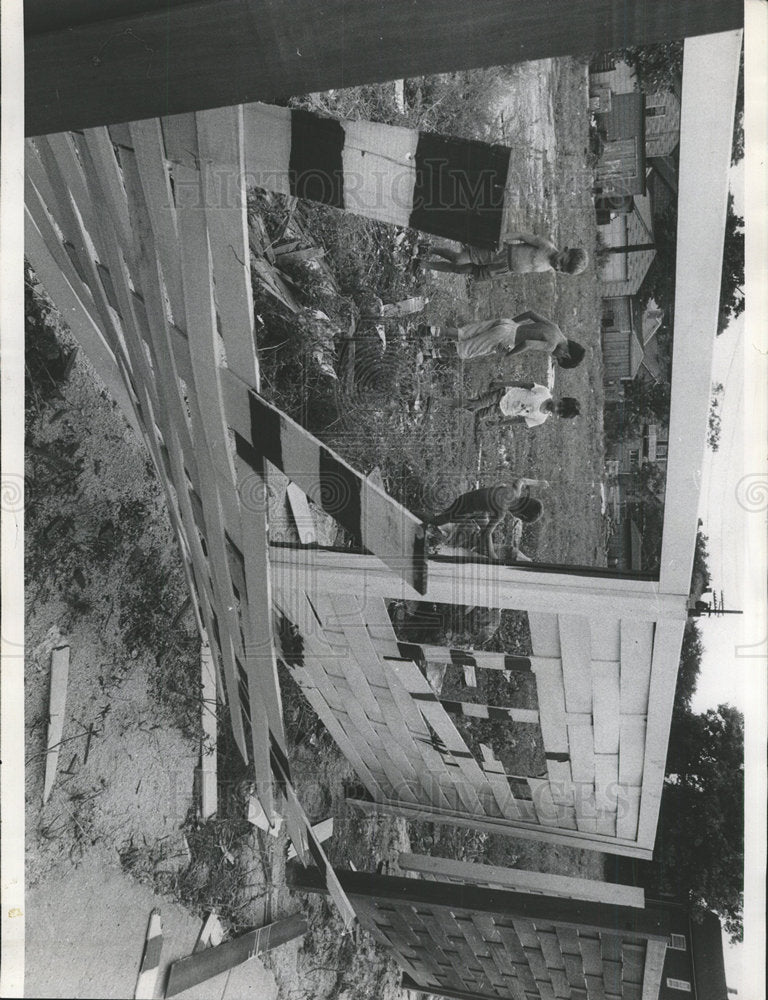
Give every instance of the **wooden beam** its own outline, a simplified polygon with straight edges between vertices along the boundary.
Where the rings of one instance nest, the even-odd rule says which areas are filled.
[[[49,720],[43,798],[43,803],[47,802],[54,786],[64,726],[64,716],[66,703],[70,653],[70,645],[63,645],[52,650],[51,665],[49,708]]]
[[[165,996],[171,997],[231,969],[255,956],[269,951],[297,937],[303,936],[307,930],[306,920],[299,914],[254,930],[215,947],[207,948],[174,962],[171,967]]]
[[[663,617],[687,621],[686,599],[677,595],[660,595],[655,582],[575,577],[566,573],[552,574],[514,567],[475,563],[453,564],[430,559],[428,563],[426,593],[421,594],[372,556],[327,550],[272,547],[270,563],[277,587],[281,578],[302,581],[308,593],[356,593],[365,599],[388,598],[496,608],[507,608],[554,613],[588,614],[598,619],[630,617],[652,620]]]
[[[660,908],[638,908],[547,895],[452,884],[438,881],[377,875],[338,869],[336,874],[345,891],[351,898],[362,897],[405,904],[465,909],[480,913],[497,913],[557,926],[613,933],[629,939],[666,941],[670,932],[670,913]],[[324,875],[317,867],[303,868],[294,862],[286,867],[287,882],[291,888],[309,892],[326,892]]]
[[[35,135],[205,109],[385,80],[570,54],[582,55],[742,27],[744,9],[740,0],[630,0],[618,4],[613,0],[517,0],[485,0],[479,5],[460,0],[390,0],[386,3],[353,3],[337,0],[198,0],[157,4],[147,0],[111,0],[100,5],[84,0],[55,5],[34,0],[26,6],[25,82],[27,135]]]
[[[460,861],[438,857],[401,852],[398,857],[398,864],[401,869],[435,877],[526,892],[542,892],[554,895],[632,907],[642,909],[645,905],[644,889],[587,879]]]
[[[465,814],[426,805],[412,806],[402,802],[380,801],[375,802],[366,800],[348,798],[347,803],[369,814],[377,813],[404,816],[408,819],[466,827],[485,832],[530,840],[545,841],[558,844],[646,860],[651,860],[653,855],[652,848],[640,846],[634,842],[603,834],[562,829],[530,822]]]
[[[667,945],[666,941],[652,941],[647,942],[643,978],[642,1000],[657,1000],[660,988]]]
[[[713,350],[717,332],[725,226],[730,177],[731,147],[742,35],[741,31],[723,35],[691,40],[685,43],[681,105],[677,247],[669,445],[660,572],[661,592],[684,594],[689,593],[698,523],[701,463],[705,448],[710,405]]]
[[[401,978],[401,987],[405,990],[409,990],[421,993],[427,996],[441,996],[451,998],[454,1000],[485,1000],[490,995],[484,994],[478,994],[461,991],[451,990],[444,987],[428,987],[419,985],[408,973],[403,972]]]

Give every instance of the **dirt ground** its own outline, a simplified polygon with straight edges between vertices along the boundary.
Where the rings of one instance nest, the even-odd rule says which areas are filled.
[[[245,770],[223,749],[219,767],[224,803],[219,820],[201,825],[195,817],[193,786],[199,751],[199,644],[164,497],[145,453],[78,355],[67,380],[36,378],[27,399],[26,765],[28,996],[128,996],[135,984],[150,908],[160,906],[168,934],[163,964],[190,951],[205,912],[215,906],[231,934],[303,910],[311,933],[193,996],[330,1000],[400,997],[398,970],[364,933],[352,942],[326,899],[292,894],[285,886],[286,833],[276,838],[250,827],[244,818]],[[524,535],[523,548],[552,561],[601,563],[600,525],[594,487],[602,472],[599,291],[593,270],[584,280],[538,276],[484,286],[443,275],[428,284],[430,323],[539,309],[592,349],[581,369],[565,374],[557,386],[583,399],[583,415],[572,427],[551,423],[530,434],[475,439],[452,409],[436,405],[415,423],[392,411],[387,425],[373,412],[366,427],[388,428],[364,440],[340,432],[337,443],[366,471],[380,464],[388,487],[412,503],[411,479],[399,479],[392,457],[404,449],[391,427],[401,419],[418,464],[420,506],[435,506],[471,484],[509,470],[549,479],[546,526]],[[284,691],[287,727],[293,737],[292,766],[300,796],[313,822],[333,815],[336,829],[327,849],[334,864],[372,871],[380,861],[394,867],[398,850],[414,850],[593,877],[603,874],[602,855],[385,817],[364,820],[346,806],[345,789],[357,783],[354,773],[289,680]],[[521,177],[521,227],[546,232],[567,245],[594,246],[594,217],[583,181],[586,140],[586,68],[572,59],[519,66],[499,108]],[[48,804],[42,802],[51,649],[65,642],[71,648],[66,718],[56,784]],[[274,540],[291,539],[293,529],[283,503],[284,480],[273,476],[270,517]],[[443,394],[478,390],[492,373],[482,367],[449,378]],[[543,373],[527,362],[505,371],[542,380]],[[522,745],[531,734],[509,732],[533,760],[541,747]],[[320,521],[320,542],[333,543],[333,525]],[[74,346],[67,333],[55,328],[67,352]]]

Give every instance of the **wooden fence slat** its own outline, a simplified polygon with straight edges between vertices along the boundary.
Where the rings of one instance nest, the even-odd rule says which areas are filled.
[[[169,172],[166,162],[162,121],[157,118],[132,122],[129,126],[110,126],[109,131],[113,140],[118,142],[123,131],[125,141],[133,154],[144,190],[164,285],[173,322],[186,330],[186,314],[179,247],[179,232],[175,201],[172,193]],[[187,197],[195,198],[196,185],[192,183],[187,189]],[[124,153],[120,150],[121,162]]]
[[[359,473],[309,432],[253,391],[232,370],[224,369],[221,376],[227,417],[230,425],[250,449],[261,452],[267,460],[280,469],[312,499],[361,540],[364,547],[373,553],[420,593],[426,589],[426,550],[423,524],[415,516],[367,478]],[[345,594],[354,592],[352,587],[340,591]]]
[[[595,753],[595,789],[596,803],[599,819],[600,813],[616,813],[617,809],[618,783],[618,754],[599,754]]]
[[[591,671],[594,729],[595,751],[600,754],[617,754],[619,750],[620,688],[619,662],[593,661]]]
[[[586,617],[574,615],[558,615],[558,621],[566,708],[568,712],[587,713],[592,712],[592,691],[589,682],[592,644],[590,622]]]
[[[640,787],[642,782],[645,746],[646,720],[644,716],[629,716],[621,715],[620,720],[619,763],[619,784]]]
[[[649,941],[646,945],[646,953],[643,976],[642,1000],[656,1000],[659,994],[667,945],[666,941]]]
[[[479,795],[487,791],[489,798],[492,793],[478,764],[464,742],[460,734],[440,705],[431,701],[419,702],[418,707],[444,745],[447,751],[456,762],[457,768],[465,780],[461,781],[457,772],[456,783],[457,789],[469,811],[483,814],[483,805]],[[433,694],[430,686],[416,666],[408,660],[391,661],[393,673],[409,693]]]
[[[247,227],[242,105],[197,113],[196,120],[206,219],[210,243],[216,306],[226,351],[227,364],[256,391],[260,388],[259,371],[254,336],[254,312],[250,270],[250,256]]]
[[[622,785],[619,792],[616,831],[618,837],[633,839],[637,836],[641,791],[639,787],[626,786]]]
[[[685,625],[684,621],[659,620],[656,625],[653,652],[653,658],[647,714],[647,725],[640,815],[637,834],[638,842],[646,846],[652,846],[655,838],[663,784],[680,653]]]
[[[538,821],[541,825],[558,826],[558,816],[548,780],[528,777],[527,782],[532,794],[532,798]]]
[[[63,269],[50,251],[50,244],[40,232],[30,210],[28,199],[25,217],[25,251],[46,291],[55,303],[63,318],[82,347],[98,376],[136,434],[141,438],[141,432],[134,409],[134,402],[123,380],[118,364],[104,339],[90,311],[79,297],[66,277]]]
[[[569,753],[564,692],[561,661],[555,658],[547,659],[535,655],[532,659],[532,668],[536,678],[540,720],[545,752]]]
[[[590,618],[591,644],[591,657],[593,661],[619,661],[621,653],[620,632],[620,624],[621,620],[617,617]]]
[[[236,457],[236,471],[242,521],[242,535],[246,593],[244,600],[244,615],[246,630],[245,662],[252,702],[256,698],[263,703],[270,733],[287,753],[272,622],[272,603],[269,567],[269,549],[266,501],[266,483],[263,477],[256,483],[257,489],[252,489],[256,473]],[[263,505],[252,501],[254,497],[263,499]]]
[[[630,886],[617,885],[612,883],[533,871],[461,861],[439,857],[402,852],[398,857],[399,867],[407,871],[413,871],[434,877],[512,889],[516,891],[541,893],[634,907],[641,909],[645,906],[644,889]],[[541,945],[542,932],[537,929],[537,937]]]
[[[307,923],[303,915],[296,915],[249,932],[215,947],[205,949],[174,962],[171,968],[165,996],[174,996],[229,970],[257,955],[263,954],[288,941],[304,935],[307,930]]]
[[[185,436],[186,419],[169,346],[168,318],[164,300],[168,287],[158,269],[158,235],[155,229],[152,208],[163,195],[163,188],[147,180],[154,176],[152,165],[162,164],[161,136],[158,129],[152,135],[135,122],[131,127],[132,140],[141,151],[141,163],[133,148],[123,147],[121,155],[125,181],[129,194],[129,215],[135,236],[136,270],[141,276],[145,294],[144,299],[156,361],[165,383],[163,398],[171,409],[174,437],[180,447],[170,449],[175,475],[176,492],[188,529],[186,533],[194,561],[203,569],[200,575],[205,581],[212,572],[218,594],[228,595],[218,627],[226,627],[228,636],[234,633],[240,646],[239,625],[233,620],[235,602],[225,550],[222,525],[214,524],[208,527],[206,543],[209,547],[208,555],[204,554],[194,527],[194,512],[186,480],[186,472],[193,473],[198,462],[187,431]],[[245,731],[241,715],[235,655],[231,640],[220,635],[219,639],[231,721],[236,742],[244,758],[248,759]],[[193,396],[189,401],[196,448],[200,448],[200,459],[205,465],[208,452],[198,400]],[[201,490],[204,508],[212,518],[218,509],[218,490],[205,472],[195,485]],[[257,756],[262,786],[267,778],[267,735],[263,725],[256,725],[253,732],[262,738],[261,752]],[[262,792],[266,800],[262,804],[269,814],[271,807],[271,793],[265,786]],[[165,263],[170,273],[174,270],[173,261],[167,256]],[[175,269],[181,274],[177,247]],[[184,451],[184,438],[190,459],[188,463]],[[212,605],[217,603],[212,592],[209,599]],[[167,246],[168,255],[174,252]]]
[[[557,614],[528,611],[528,617],[533,653],[536,658],[559,659],[561,654],[560,637]]]
[[[621,623],[621,711],[623,715],[637,714],[641,715],[647,713],[653,646],[654,623],[632,619],[623,619]]]

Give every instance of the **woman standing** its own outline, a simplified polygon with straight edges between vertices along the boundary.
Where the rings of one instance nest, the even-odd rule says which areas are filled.
[[[527,352],[548,353],[562,369],[571,369],[577,367],[585,357],[585,350],[578,342],[566,338],[558,326],[549,319],[529,309],[511,319],[503,318],[473,322],[460,327],[443,327],[441,333],[454,344],[459,359],[467,361],[486,356],[496,352],[509,356],[515,356]]]

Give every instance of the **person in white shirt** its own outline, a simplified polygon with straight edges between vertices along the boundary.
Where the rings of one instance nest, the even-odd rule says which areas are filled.
[[[523,423],[528,428],[543,424],[553,414],[559,418],[570,419],[580,415],[580,405],[578,400],[572,397],[562,397],[559,401],[554,400],[550,391],[544,386],[531,382],[502,383],[493,381],[487,392],[458,405],[474,413],[476,423],[486,418],[496,418],[496,422],[503,424]]]

